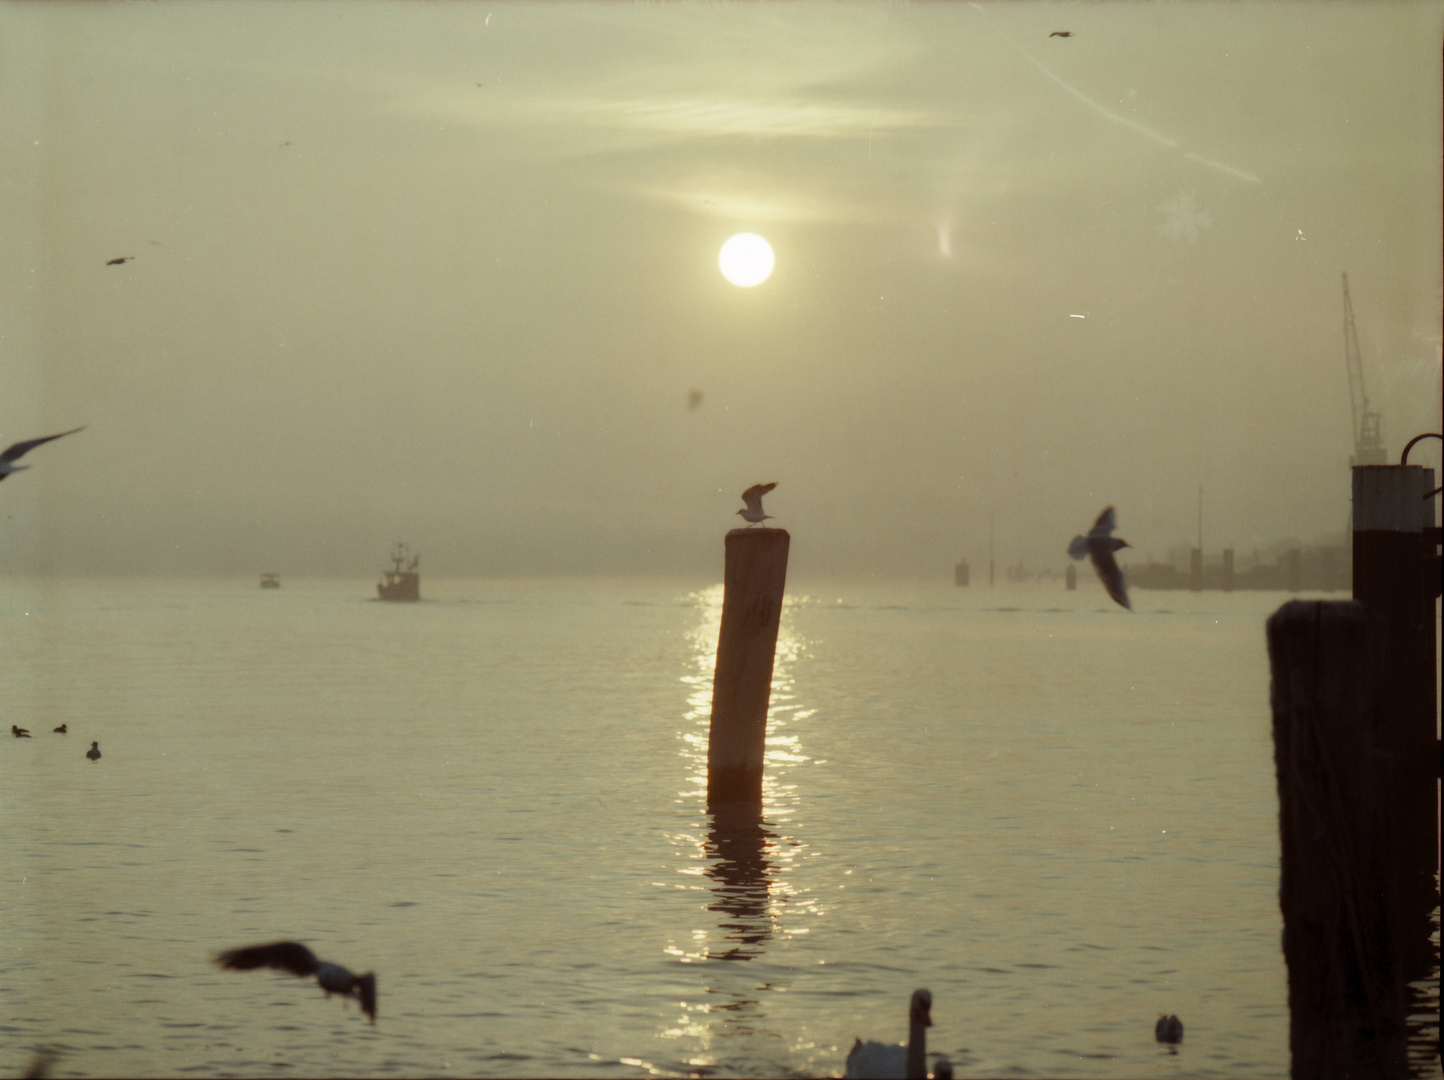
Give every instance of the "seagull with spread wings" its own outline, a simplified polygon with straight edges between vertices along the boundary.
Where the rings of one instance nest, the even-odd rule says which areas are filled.
[[[1132,610],[1127,594],[1124,576],[1114,557],[1114,551],[1132,546],[1124,540],[1111,535],[1116,527],[1116,517],[1114,508],[1109,506],[1103,510],[1086,536],[1078,535],[1070,542],[1068,553],[1076,561],[1088,556],[1111,598],[1128,610]]]
[[[744,491],[741,496],[747,507],[735,512],[751,524],[757,524],[772,517],[764,513],[761,501],[763,496],[778,486],[776,482],[755,484]]]
[[[58,434],[14,443],[0,455],[0,481],[4,480],[9,474],[29,468],[29,466],[12,464],[32,449],[45,443],[82,430],[84,426]]]
[[[320,960],[306,946],[294,941],[279,941],[266,944],[228,950],[213,958],[219,966],[228,970],[251,970],[269,968],[305,978],[314,975],[328,997],[333,993],[356,998],[373,1025],[376,1017],[376,979],[373,971],[357,976],[342,966]]]

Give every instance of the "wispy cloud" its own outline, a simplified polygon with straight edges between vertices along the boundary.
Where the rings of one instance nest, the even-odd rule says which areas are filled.
[[[730,97],[656,97],[581,101],[570,107],[550,106],[559,116],[568,113],[577,117],[644,130],[698,138],[733,137],[867,138],[874,133],[940,127],[948,122],[942,115],[926,111],[800,99],[780,101]]]

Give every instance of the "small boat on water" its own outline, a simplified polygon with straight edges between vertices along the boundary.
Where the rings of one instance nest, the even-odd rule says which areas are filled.
[[[382,571],[382,579],[377,586],[379,600],[387,601],[419,601],[419,555],[412,555],[405,543],[396,542],[392,555],[393,568]]]
[[[267,589],[275,589],[280,588],[280,578],[279,574],[273,573],[262,573],[260,579],[260,588]]]

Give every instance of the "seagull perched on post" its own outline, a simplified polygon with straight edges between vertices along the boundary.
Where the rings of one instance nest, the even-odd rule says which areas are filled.
[[[0,455],[0,481],[4,480],[8,474],[29,468],[29,466],[17,465],[12,464],[32,449],[42,444],[79,431],[84,429],[82,427],[50,436],[14,443]]]
[[[746,508],[735,512],[751,524],[757,524],[772,517],[763,512],[761,498],[777,486],[777,482],[754,484],[744,491],[741,496],[746,504]]]
[[[1068,553],[1075,560],[1090,558],[1099,577],[1112,599],[1128,610],[1132,610],[1126,591],[1124,576],[1112,553],[1122,548],[1131,547],[1126,541],[1110,536],[1116,526],[1116,518],[1114,508],[1108,505],[1099,516],[1087,536],[1077,535],[1070,543]]]
[[[306,946],[294,941],[281,941],[229,950],[216,956],[213,961],[226,970],[250,970],[268,968],[286,972],[302,978],[314,975],[328,997],[333,993],[356,998],[373,1025],[376,1017],[376,980],[373,971],[358,976],[341,966],[318,959]]]

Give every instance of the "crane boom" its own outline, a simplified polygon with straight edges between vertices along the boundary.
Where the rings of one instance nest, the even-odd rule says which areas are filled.
[[[1356,331],[1346,272],[1342,274],[1344,317],[1345,359],[1350,392],[1355,453],[1351,465],[1375,465],[1387,463],[1387,454],[1381,438],[1380,415],[1377,409],[1371,408],[1364,384],[1361,355]]]

